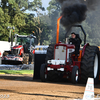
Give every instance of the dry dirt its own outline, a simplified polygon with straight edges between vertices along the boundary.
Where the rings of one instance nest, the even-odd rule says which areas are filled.
[[[70,82],[56,82],[58,83],[50,82],[46,82],[44,83],[39,80],[34,80],[32,79],[33,75],[0,75],[0,100],[71,100],[77,98],[82,98],[84,93],[85,87],[85,85],[81,84],[74,85]],[[95,86],[95,95],[100,94],[100,81],[99,84]]]

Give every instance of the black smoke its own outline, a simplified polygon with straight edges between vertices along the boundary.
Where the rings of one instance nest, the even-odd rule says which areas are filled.
[[[61,24],[67,28],[72,25],[79,23],[80,23],[86,19],[86,14],[87,10],[94,10],[97,6],[99,4],[100,0],[56,0],[61,4],[61,9],[62,11],[61,15],[63,15],[62,19],[61,20]]]
[[[62,15],[63,15],[62,19],[61,20],[61,24],[67,28],[68,27],[77,23],[80,23],[86,19],[86,13],[87,9],[86,5],[82,4],[74,4],[76,5],[69,6],[64,8],[61,14]]]
[[[100,0],[55,0],[58,1],[60,4],[61,2],[62,8],[62,9],[66,6],[70,6],[74,4],[85,4],[87,6],[88,10],[95,10],[96,7],[99,6],[100,2]]]
[[[85,4],[87,6],[88,10],[95,10],[96,7],[100,4],[100,0],[80,0],[80,2]]]
[[[58,2],[62,3],[67,0],[57,0]]]

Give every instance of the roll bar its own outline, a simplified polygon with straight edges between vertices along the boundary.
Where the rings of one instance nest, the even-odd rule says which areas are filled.
[[[72,27],[80,27],[84,35],[84,46],[86,43],[86,34],[82,26],[83,25],[72,25],[68,30],[66,34],[66,38],[67,37],[67,33],[70,31]]]

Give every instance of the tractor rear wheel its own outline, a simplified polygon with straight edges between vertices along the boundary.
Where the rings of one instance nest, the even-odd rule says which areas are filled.
[[[54,57],[54,44],[50,44],[47,50],[47,52],[45,60],[47,62],[49,60],[53,59]]]
[[[33,64],[34,62],[34,55],[31,53],[29,53],[29,64]]]
[[[7,56],[9,53],[5,51],[4,50],[3,56]]]
[[[40,70],[40,78],[42,82],[48,81],[47,80],[47,72],[46,65],[44,64],[42,64]]]
[[[79,70],[78,66],[74,66],[72,70],[71,80],[73,84],[74,82],[74,84],[78,83],[79,77]]]
[[[96,84],[98,82],[99,78],[99,51],[98,47],[94,46],[87,46],[85,50],[84,56],[83,56],[81,64],[81,80],[84,84],[85,82],[86,84],[88,77],[94,78],[94,83]]]
[[[24,55],[23,53],[23,64],[29,64],[29,54],[25,53]]]

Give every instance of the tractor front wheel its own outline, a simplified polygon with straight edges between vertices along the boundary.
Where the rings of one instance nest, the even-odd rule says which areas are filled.
[[[72,83],[76,84],[77,82],[78,84],[79,76],[79,70],[78,66],[74,66],[72,70],[71,79]]]
[[[47,80],[47,69],[45,64],[42,64],[40,70],[40,78],[42,82],[48,81]]]

